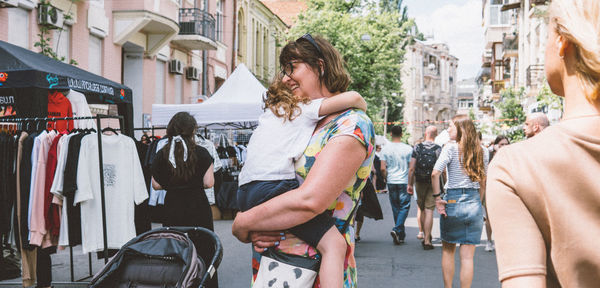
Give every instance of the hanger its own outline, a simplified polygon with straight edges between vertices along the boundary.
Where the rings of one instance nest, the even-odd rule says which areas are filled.
[[[102,129],[102,133],[104,134],[106,132],[112,132],[115,134],[113,135],[118,135],[117,131],[114,128],[110,127],[106,127]]]

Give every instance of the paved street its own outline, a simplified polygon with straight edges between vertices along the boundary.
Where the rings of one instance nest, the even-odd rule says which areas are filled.
[[[435,249],[430,251],[425,251],[421,248],[420,241],[415,237],[418,231],[416,219],[416,204],[413,200],[407,224],[408,234],[406,243],[400,246],[394,246],[389,233],[393,225],[390,213],[390,206],[387,194],[379,194],[378,197],[384,211],[384,220],[376,221],[367,218],[361,235],[362,241],[358,244],[356,253],[359,272],[359,287],[442,287],[441,260],[441,244],[439,240],[439,221],[435,219],[433,232]],[[251,275],[250,264],[251,247],[237,241],[230,233],[231,220],[215,221],[215,228],[223,243],[224,249],[224,258],[218,270],[220,287],[248,287]],[[497,271],[495,253],[485,252],[483,244],[478,246],[475,256],[475,272],[473,287],[479,288],[500,287],[497,277]],[[69,281],[70,277],[68,251],[62,251],[53,256],[54,281]],[[76,273],[75,278],[83,278],[88,271],[88,255],[81,255],[80,247],[74,250]],[[94,274],[102,267],[103,263],[94,256],[93,265]],[[457,264],[454,287],[459,287]]]
[[[418,230],[416,218],[416,202],[412,202],[411,209],[407,223],[407,234],[406,243],[400,246],[394,246],[389,233],[393,225],[388,198],[388,194],[379,194],[378,197],[384,213],[384,219],[379,221],[366,218],[361,235],[362,240],[358,243],[356,254],[359,275],[358,282],[360,287],[443,287],[441,268],[441,243],[438,238],[440,234],[438,219],[435,219],[433,233],[435,249],[430,251],[423,251],[420,242],[416,237]],[[250,276],[250,261],[251,249],[249,245],[242,245],[230,236],[230,227],[231,221],[216,221],[216,231],[221,237],[225,250],[224,259],[219,270],[221,287],[248,287]],[[477,247],[475,258],[475,274],[472,287],[479,288],[501,287],[497,278],[497,269],[495,253],[484,251],[485,242]],[[458,253],[456,254],[457,266],[454,287],[460,287],[458,279]]]

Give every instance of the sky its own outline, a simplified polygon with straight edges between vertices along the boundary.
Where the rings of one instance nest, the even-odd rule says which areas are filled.
[[[481,57],[484,49],[484,38],[482,24],[481,8],[482,0],[405,0],[404,3],[408,8],[408,14],[410,18],[414,18],[420,31],[427,35],[434,35],[433,40],[449,44],[450,54],[459,58],[458,75],[458,80],[474,77],[476,76],[481,66]]]

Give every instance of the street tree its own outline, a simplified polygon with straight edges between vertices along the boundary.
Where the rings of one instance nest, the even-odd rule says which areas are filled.
[[[338,49],[346,62],[347,68],[353,81],[349,88],[358,92],[364,97],[368,104],[367,114],[376,122],[383,120],[383,107],[386,97],[388,105],[388,122],[402,121],[402,108],[396,104],[403,102],[402,85],[400,78],[401,63],[404,55],[404,47],[411,41],[414,24],[413,20],[403,16],[404,9],[394,9],[384,8],[376,3],[359,0],[350,1],[346,0],[308,0],[307,9],[299,15],[294,27],[289,32],[289,39],[295,39],[305,33],[309,33],[322,36],[330,41],[332,45]],[[387,1],[395,3],[396,7],[401,7],[401,1]],[[380,134],[383,130],[383,126],[375,127]]]
[[[525,122],[526,116],[525,112],[521,103],[524,99],[525,89],[521,87],[518,91],[511,87],[510,87],[501,91],[501,101],[494,106],[500,110],[502,119],[510,119],[500,123],[505,135],[509,138],[511,143],[517,142],[523,140],[525,137],[522,127],[523,123]]]

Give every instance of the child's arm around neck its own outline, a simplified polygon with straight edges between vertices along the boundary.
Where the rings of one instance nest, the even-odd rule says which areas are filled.
[[[359,93],[355,91],[347,91],[334,96],[323,99],[319,111],[319,116],[322,116],[345,110],[351,108],[357,108],[366,111],[367,103]]]

